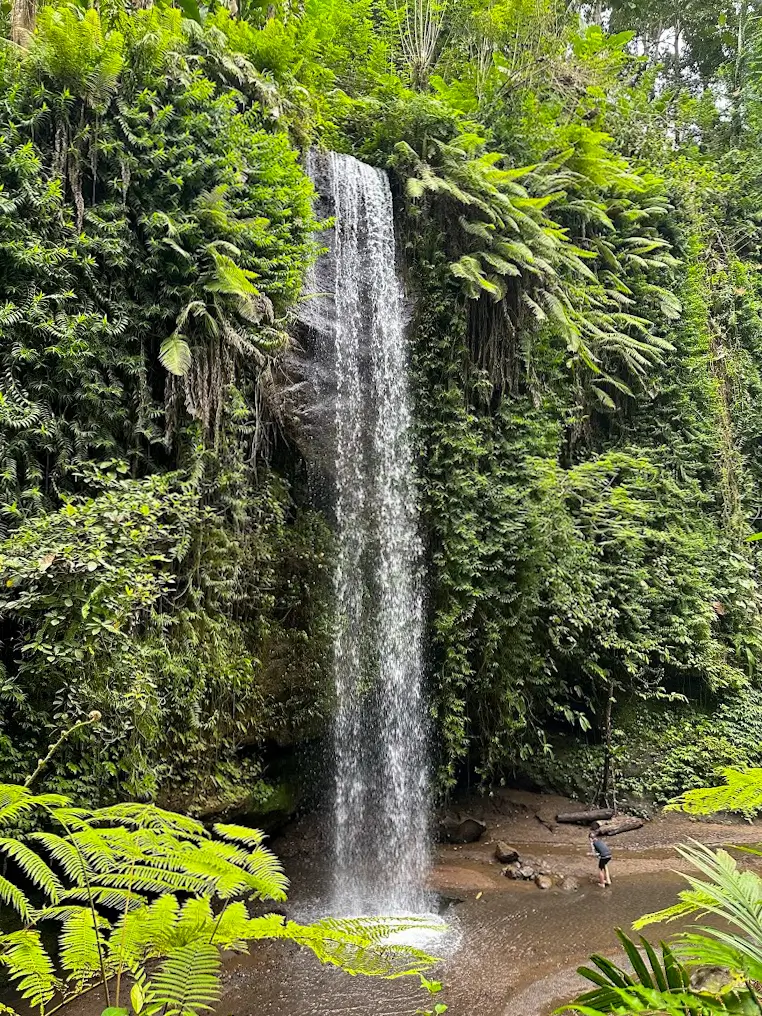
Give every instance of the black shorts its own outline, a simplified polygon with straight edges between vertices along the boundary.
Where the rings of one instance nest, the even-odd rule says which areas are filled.
[[[607,857],[599,857],[599,870],[604,870],[612,858],[609,856]]]

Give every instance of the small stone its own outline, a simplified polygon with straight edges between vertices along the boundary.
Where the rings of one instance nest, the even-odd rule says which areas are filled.
[[[579,890],[579,884],[578,880],[571,876],[565,876],[561,883],[561,888],[566,891],[573,892]]]
[[[520,877],[525,880],[532,880],[535,876],[535,869],[527,865],[521,865],[519,868]]]
[[[520,871],[520,865],[516,862],[508,865],[503,871],[504,876],[514,880],[519,880],[523,877]]]
[[[536,887],[542,890],[546,890],[551,889],[553,884],[552,880],[548,875],[538,874],[534,879]]]
[[[501,863],[506,864],[510,864],[519,860],[519,852],[503,841],[498,841],[495,850],[495,858]]]

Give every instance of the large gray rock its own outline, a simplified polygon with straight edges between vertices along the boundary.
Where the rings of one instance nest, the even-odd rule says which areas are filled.
[[[442,821],[439,827],[441,841],[454,844],[467,844],[479,841],[486,831],[486,823],[467,816],[467,818],[460,820],[449,818]]]

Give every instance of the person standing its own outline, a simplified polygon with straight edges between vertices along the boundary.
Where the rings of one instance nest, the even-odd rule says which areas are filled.
[[[591,830],[589,836],[591,847],[591,855],[597,857],[598,861],[598,886],[603,887],[611,885],[611,879],[608,867],[612,857],[611,851],[607,843],[595,832]]]

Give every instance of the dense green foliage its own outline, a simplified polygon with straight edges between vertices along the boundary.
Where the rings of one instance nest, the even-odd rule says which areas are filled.
[[[219,31],[191,31],[176,10],[149,10],[102,26],[95,11],[44,8],[28,54],[2,49],[2,224],[2,490],[4,543],[0,546],[4,654],[2,770],[8,777],[36,755],[46,731],[96,706],[104,713],[103,733],[70,753],[64,782],[91,798],[117,787],[132,795],[181,788],[186,805],[200,792],[223,800],[243,768],[256,780],[256,758],[240,761],[239,748],[320,715],[326,527],[314,513],[295,509],[289,481],[301,482],[298,464],[276,476],[260,458],[273,426],[273,355],[285,342],[284,315],[296,297],[312,252],[310,188],[285,133],[270,130],[272,97],[252,65],[232,58]]]
[[[242,774],[256,788],[263,747],[317,737],[329,710],[331,527],[309,499],[306,466],[281,411],[292,310],[314,250],[311,187],[299,163],[308,145],[333,147],[388,169],[393,186],[402,271],[415,304],[411,329],[420,490],[427,550],[431,692],[440,783],[446,789],[468,768],[487,781],[523,774],[568,790],[563,752],[584,749],[576,791],[623,789],[663,797],[712,779],[710,751],[722,744],[714,765],[755,764],[762,736],[757,687],[762,628],[754,533],[759,518],[762,357],[758,143],[762,117],[757,4],[655,5],[634,0],[593,9],[550,1],[310,0],[302,5],[208,7],[43,6],[24,45],[0,49],[0,460],[3,699],[1,775],[36,758],[49,730],[97,707],[105,730],[68,744],[63,784],[90,799],[162,792],[188,807],[231,801]],[[651,751],[648,782],[632,770]]]

